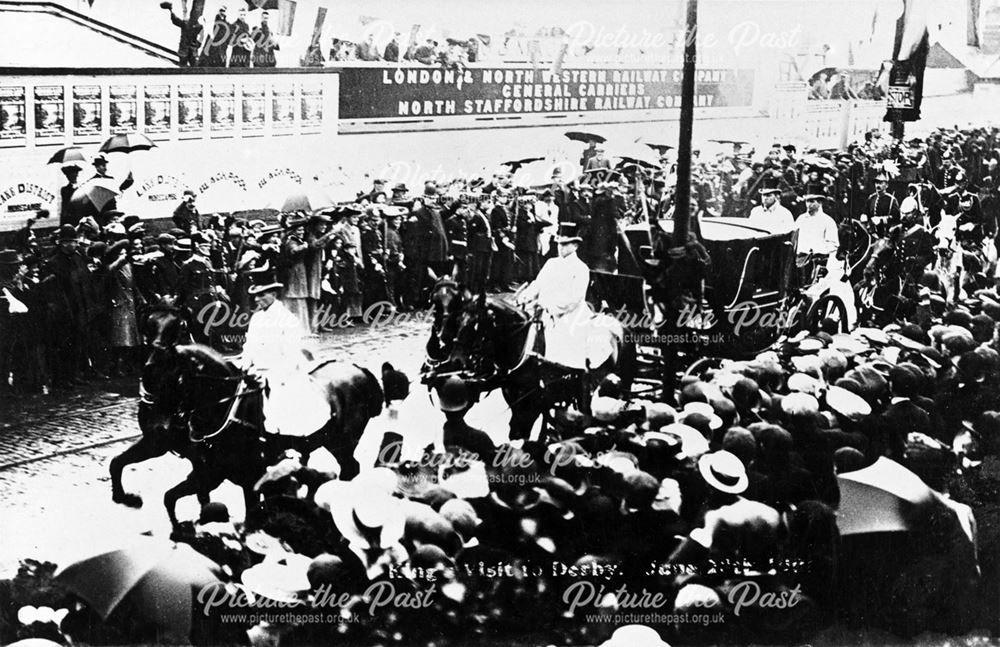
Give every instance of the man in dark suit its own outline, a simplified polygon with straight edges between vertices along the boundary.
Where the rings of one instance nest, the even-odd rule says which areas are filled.
[[[425,187],[424,199],[414,200],[406,233],[412,239],[413,253],[412,263],[409,263],[411,276],[412,303],[416,308],[427,302],[424,293],[430,279],[429,268],[439,276],[447,272],[448,248],[447,234],[439,210],[425,203],[434,200],[437,194],[437,187],[429,182]]]
[[[919,377],[906,368],[897,366],[890,371],[889,378],[892,397],[891,403],[878,418],[875,428],[875,437],[872,442],[872,459],[884,455],[899,462],[903,460],[907,436],[911,433],[919,433],[934,437],[934,431],[929,414],[912,400],[918,395],[919,385]]]
[[[67,179],[67,184],[60,188],[61,201],[60,220],[59,224],[64,225],[68,224],[74,226],[79,222],[81,215],[71,204],[71,198],[73,194],[79,186],[78,179],[81,168],[75,165],[70,165],[62,168],[63,173]]]
[[[57,327],[53,330],[55,343],[53,379],[55,388],[70,388],[79,384],[78,373],[86,363],[86,322],[90,320],[90,312],[93,307],[88,298],[87,282],[91,279],[85,256],[79,252],[80,237],[71,225],[64,225],[57,232],[58,247],[48,263],[48,268],[60,299],[53,307],[53,321]]]
[[[467,230],[468,250],[467,281],[469,289],[474,293],[485,290],[490,271],[493,255],[496,248],[491,231],[490,221],[482,205],[477,205],[472,208]]]
[[[502,291],[509,289],[513,281],[513,273],[515,261],[513,240],[515,236],[516,228],[511,211],[505,203],[506,197],[498,192],[494,192],[492,198],[484,204],[484,209],[488,209],[490,229],[497,250],[493,260],[493,266],[490,276],[491,290]]]
[[[182,201],[174,210],[172,217],[175,226],[189,233],[190,233],[193,227],[200,227],[200,214],[195,204],[195,200],[196,196],[194,190],[186,189],[183,193],[183,197]]]

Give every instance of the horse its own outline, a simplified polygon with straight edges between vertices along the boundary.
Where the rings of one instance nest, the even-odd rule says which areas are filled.
[[[923,271],[934,259],[934,235],[921,225],[904,223],[893,228],[888,236],[875,242],[870,260],[864,270],[865,282],[858,287],[859,300],[862,306],[860,320],[869,325],[882,326],[895,321],[901,316],[906,317],[913,315],[919,296],[919,289]]]
[[[635,349],[626,342],[620,324],[606,328],[614,346],[613,354],[599,366],[580,370],[547,361],[536,349],[539,321],[537,317],[502,299],[481,293],[475,295],[449,278],[437,281],[432,291],[433,321],[431,334],[426,346],[427,356],[421,371],[423,383],[434,389],[448,376],[457,376],[466,383],[474,400],[498,388],[511,409],[510,439],[527,439],[539,416],[544,416],[553,406],[574,404],[582,411],[589,411],[589,399],[593,388],[611,372],[618,373],[626,390],[634,373]]]
[[[341,478],[352,479],[361,469],[353,453],[369,420],[382,412],[383,390],[374,375],[364,367],[333,361],[323,362],[309,372],[322,388],[330,408],[330,418],[322,428],[305,437],[276,436],[263,431],[259,389],[247,385],[248,378],[216,351],[203,345],[176,343],[183,339],[183,327],[177,316],[168,311],[152,312],[144,328],[152,349],[139,381],[141,398],[138,420],[143,437],[110,462],[113,501],[136,507],[142,504],[141,498],[124,490],[121,480],[124,467],[173,451],[193,463],[188,477],[164,495],[164,503],[172,523],[176,524],[175,506],[177,499],[194,493],[204,503],[212,490],[227,479],[242,487],[248,504],[254,503],[253,484],[286,449],[297,449],[305,458],[321,445],[331,452],[341,466]]]

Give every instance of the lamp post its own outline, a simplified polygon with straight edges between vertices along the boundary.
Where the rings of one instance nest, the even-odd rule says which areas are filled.
[[[691,179],[691,161],[696,62],[697,12],[698,0],[687,0],[686,22],[682,85],[676,185],[674,211],[674,225],[673,248],[683,247],[688,240],[690,213]]]

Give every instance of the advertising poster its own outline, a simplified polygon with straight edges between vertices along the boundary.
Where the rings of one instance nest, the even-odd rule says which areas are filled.
[[[295,110],[294,90],[291,84],[285,85],[276,85],[272,87],[272,127],[275,132],[290,132],[294,126]]]
[[[178,87],[178,131],[182,133],[200,133],[203,129],[204,124],[203,103],[204,89],[202,85],[182,85]]]
[[[26,134],[25,105],[25,87],[0,87],[0,142],[23,140]]]
[[[112,133],[119,133],[134,132],[137,127],[137,86],[111,86],[110,91],[109,120]]]
[[[145,86],[144,129],[146,133],[151,135],[168,133],[171,126],[171,120],[170,99],[171,95],[170,86],[166,85]]]
[[[234,85],[211,86],[210,121],[210,129],[214,133],[233,131],[235,120]]]
[[[73,86],[73,138],[95,138],[100,136],[102,129],[102,108],[101,104],[102,90],[100,86]]]
[[[308,84],[301,87],[301,108],[300,119],[303,130],[317,130],[322,126],[323,118],[323,94],[322,87]]]
[[[65,134],[65,119],[64,90],[62,86],[36,86],[34,90],[35,102],[35,137],[40,140],[62,138]]]
[[[265,125],[265,89],[263,85],[249,85],[242,88],[242,126],[244,134],[259,134],[263,132]]]

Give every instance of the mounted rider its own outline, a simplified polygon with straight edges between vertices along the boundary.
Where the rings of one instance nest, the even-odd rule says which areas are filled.
[[[261,382],[263,397],[264,432],[295,436],[306,436],[318,430],[329,420],[330,410],[325,398],[309,376],[308,369],[313,358],[306,342],[308,334],[297,317],[279,299],[279,292],[283,286],[268,266],[250,273],[252,286],[247,291],[254,299],[256,309],[250,320],[242,353],[237,363],[253,378]]]
[[[595,314],[586,300],[590,279],[590,269],[576,254],[582,239],[578,236],[575,223],[560,223],[559,230],[554,239],[558,255],[546,262],[533,282],[528,285],[517,298],[519,304],[526,305],[533,303],[542,309],[546,360],[577,369],[586,369],[588,365],[597,366],[609,357],[614,351],[608,334],[606,349],[600,335],[595,334]]]

